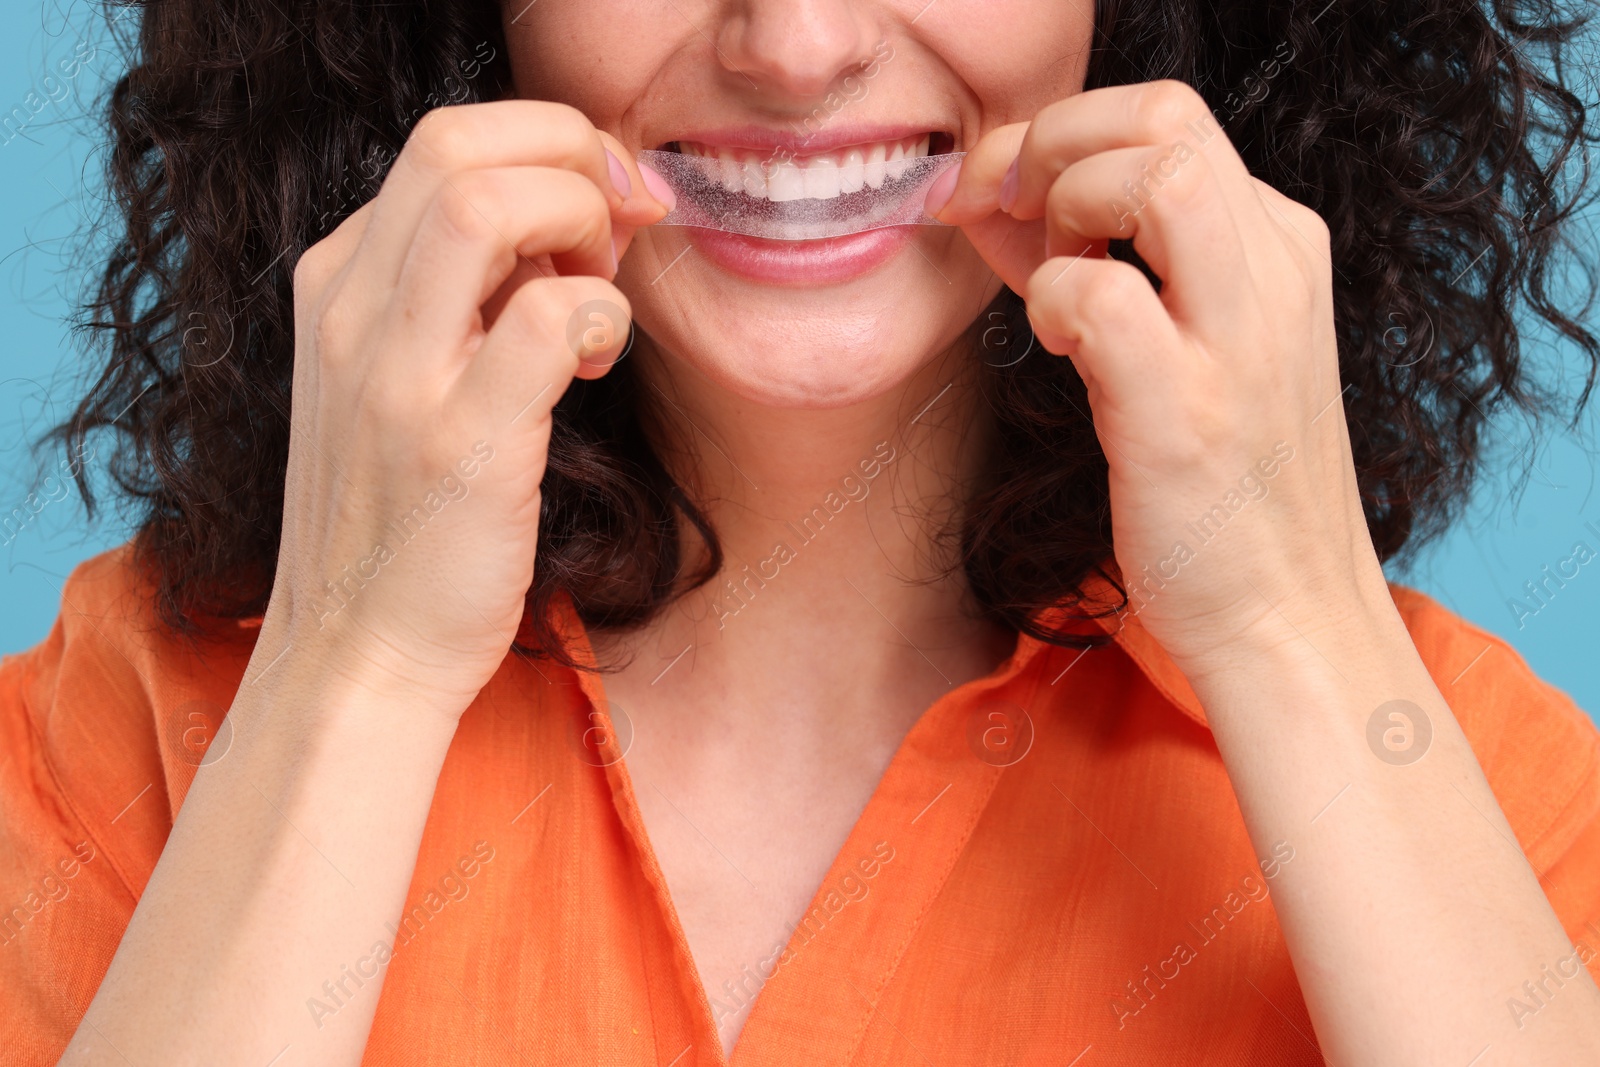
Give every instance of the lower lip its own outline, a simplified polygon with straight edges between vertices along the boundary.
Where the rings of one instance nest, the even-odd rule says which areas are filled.
[[[768,284],[821,285],[842,282],[864,275],[889,260],[913,238],[916,226],[892,226],[841,237],[804,241],[779,241],[696,227],[687,228],[690,242],[717,265],[732,273]]]

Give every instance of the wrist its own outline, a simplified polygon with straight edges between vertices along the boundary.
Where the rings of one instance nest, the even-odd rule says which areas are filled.
[[[452,693],[417,683],[415,662],[404,675],[386,662],[393,652],[374,651],[344,635],[299,631],[273,625],[266,620],[235,700],[235,712],[279,714],[291,710],[294,718],[314,727],[328,720],[398,724],[417,729],[419,738],[446,746],[473,695]],[[240,710],[241,701],[251,706]]]
[[[1226,642],[1215,644],[1201,654],[1174,658],[1202,699],[1205,687],[1235,684],[1257,678],[1304,674],[1348,681],[1366,665],[1390,658],[1397,649],[1415,659],[1415,648],[1377,561],[1369,571],[1335,580],[1298,582],[1288,595],[1254,589],[1261,606],[1252,621]]]

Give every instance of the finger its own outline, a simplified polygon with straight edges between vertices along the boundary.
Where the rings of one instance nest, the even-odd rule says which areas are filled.
[[[1045,227],[1042,220],[1018,221],[1003,213],[995,212],[977,221],[963,226],[961,231],[983,260],[1005,285],[1020,293],[1029,276],[1045,258]],[[1101,248],[1088,254],[1104,255],[1104,241]]]
[[[588,379],[601,377],[628,352],[631,342],[631,311],[627,302],[602,297],[588,300],[575,308],[568,318],[565,335],[567,346],[580,361],[575,376]],[[535,280],[556,280],[547,271],[539,272],[526,260],[521,260],[512,275],[484,307],[485,331],[492,333],[501,316],[523,286]]]
[[[1058,257],[1046,261],[1029,279],[1023,289],[1029,321],[1043,348],[1070,357],[1095,401],[1101,393],[1112,410],[1124,410],[1153,395],[1158,398],[1187,380],[1187,370],[1195,361],[1195,354],[1179,332],[1150,283],[1135,266],[1118,260],[1086,257]]]
[[[452,388],[454,400],[471,409],[488,412],[494,424],[533,429],[548,421],[555,405],[575,375],[591,379],[605,374],[625,345],[632,309],[626,297],[612,284],[599,278],[575,276],[530,280],[512,295],[488,336]],[[604,308],[610,321],[601,335],[584,315],[584,310]]]
[[[446,178],[471,170],[522,165],[555,167],[580,173],[606,194],[608,206],[633,225],[660,218],[662,211],[640,181],[625,199],[613,186],[606,145],[588,120],[574,108],[544,101],[505,100],[435,109],[420,120],[386,178],[376,200],[373,218],[355,255],[377,284],[393,285],[422,218]]]
[[[1023,122],[1000,127],[984,135],[968,152],[957,166],[956,187],[945,205],[934,212],[933,217],[952,225],[967,225],[999,211],[998,197],[999,187],[1007,169],[1016,158],[1030,124]]]
[[[1286,243],[1310,262],[1319,263],[1331,275],[1333,267],[1331,256],[1331,234],[1327,223],[1318,212],[1284,194],[1261,180],[1252,178],[1252,186],[1271,220],[1277,224],[1285,237],[1294,239]]]
[[[1002,180],[998,193],[1002,208],[1018,218],[1037,218],[1042,214],[1048,192],[1059,173],[1095,153],[1144,145],[1172,146],[1183,142],[1193,153],[1204,154],[1212,163],[1236,211],[1250,205],[1254,198],[1249,187],[1250,173],[1196,91],[1181,82],[1166,80],[1092,90],[1067,98],[1041,110],[1025,134],[1014,171]]]
[[[481,328],[483,306],[510,278],[520,263],[529,269],[539,257],[548,256],[557,273],[615,276],[608,205],[600,190],[582,174],[548,167],[504,167],[469,171],[446,179],[429,205],[406,256],[393,295],[394,321],[406,323],[415,342],[406,347],[429,358],[458,345]]]
[[[348,275],[350,259],[371,219],[371,202],[351,214],[328,235],[301,253],[293,268],[293,309],[296,338],[292,371],[292,396],[307,397],[316,395],[321,372],[320,361],[333,355],[317,343],[316,337],[322,310],[337,293]],[[298,435],[309,416],[305,404],[291,404],[291,430]],[[289,477],[296,478],[295,466],[291,463]]]
[[[371,219],[373,204],[369,201],[341,222],[333,231],[301,253],[294,266],[293,285],[296,307],[314,308],[343,274]]]
[[[596,131],[614,162],[612,169],[614,184],[629,189],[630,197],[625,207],[629,209],[613,213],[612,226],[613,245],[618,261],[622,258],[639,226],[654,224],[675,206],[675,196],[662,178],[652,171],[647,175],[644,168],[631,153],[615,137],[603,131]],[[644,204],[640,203],[641,193],[657,206],[646,213]],[[618,167],[621,172],[619,183]]]
[[[1134,248],[1164,283],[1161,300],[1180,322],[1213,323],[1238,316],[1239,294],[1250,286],[1251,263],[1235,217],[1208,158],[1179,148],[1148,146],[1105,151],[1075,162],[1063,172],[1049,190],[1045,211],[1047,255],[1075,254],[1093,239],[1131,239]],[[1256,258],[1270,261],[1275,257],[1271,248],[1262,248]],[[1107,195],[1121,184],[1130,186],[1124,195]],[[1127,175],[1138,176],[1138,183],[1127,182]]]

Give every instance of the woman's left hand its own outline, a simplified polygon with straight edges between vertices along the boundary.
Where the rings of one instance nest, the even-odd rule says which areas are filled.
[[[1134,612],[1192,679],[1305,629],[1306,620],[1348,621],[1352,612],[1393,607],[1363,516],[1343,409],[1334,321],[1328,227],[1316,213],[1252,177],[1199,94],[1178,81],[1090,90],[1044,108],[1032,122],[999,128],[984,136],[965,158],[954,193],[937,214],[963,231],[1002,280],[1023,297],[1039,344],[1071,359],[1086,385],[1094,425],[1108,462],[1115,553]],[[1162,282],[1157,290],[1135,266],[1105,256],[1111,238],[1127,238]]]
[[[1497,1006],[1551,960],[1571,958],[1572,944],[1455,718],[1390,595],[1362,513],[1340,384],[1328,228],[1315,213],[1252,178],[1198,95],[1175,81],[1092,90],[1046,108],[1029,124],[993,130],[971,150],[940,219],[960,225],[1004,282],[1023,295],[1039,343],[1070,358],[1085,382],[1094,426],[1108,463],[1115,558],[1138,617],[1194,685],[1257,855],[1292,843],[1296,858],[1274,887],[1274,907],[1320,1047],[1329,1062],[1393,1067],[1480,1059],[1491,1045],[1500,1063],[1600,1063],[1600,992],[1585,975],[1526,1033]],[[1161,281],[1159,293],[1135,267],[1105,257],[1106,239],[1126,236]],[[1373,730],[1404,722],[1407,747],[1382,751]]]

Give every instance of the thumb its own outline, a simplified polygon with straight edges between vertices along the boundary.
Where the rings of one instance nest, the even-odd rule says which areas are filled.
[[[620,165],[622,182],[614,175],[613,184],[627,188],[622,204],[612,215],[613,246],[619,260],[624,254],[638,228],[656,223],[669,212],[673,205],[662,197],[671,195],[657,175],[645,173],[646,168],[614,137],[604,131],[596,131],[605,148]]]

